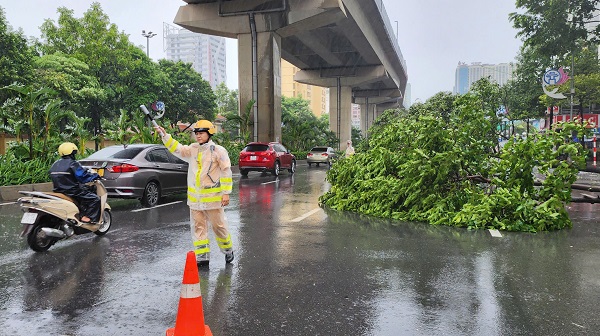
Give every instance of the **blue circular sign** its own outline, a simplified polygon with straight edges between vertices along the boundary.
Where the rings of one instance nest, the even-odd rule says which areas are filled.
[[[548,85],[556,85],[561,81],[562,77],[562,76],[561,72],[555,69],[550,69],[552,70],[549,70],[545,73],[543,78],[544,82]]]

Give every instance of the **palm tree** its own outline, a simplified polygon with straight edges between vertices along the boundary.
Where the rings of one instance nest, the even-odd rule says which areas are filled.
[[[251,112],[254,105],[255,100],[250,100],[245,107],[244,112],[240,115],[233,113],[227,113],[225,116],[227,120],[225,123],[225,127],[239,130],[239,135],[238,139],[240,139],[245,143],[250,142],[252,131],[253,122],[251,116],[252,116]]]
[[[4,108],[8,108],[13,111],[12,120],[15,125],[15,130],[17,138],[22,139],[22,135],[26,132],[29,140],[29,158],[33,160],[34,156],[33,145],[39,135],[46,132],[46,125],[42,125],[46,112],[46,108],[54,109],[61,103],[53,102],[56,92],[48,88],[35,89],[32,85],[11,84],[2,88],[16,93],[16,97],[8,102],[9,108],[6,103]]]

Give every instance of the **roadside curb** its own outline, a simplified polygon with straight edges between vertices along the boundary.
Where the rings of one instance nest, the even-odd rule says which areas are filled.
[[[45,182],[47,183],[28,184],[8,186],[4,186],[0,187],[0,201],[4,202],[11,201],[16,201],[18,198],[24,196],[18,192],[21,191],[36,191],[51,192],[53,187],[52,182]]]
[[[21,191],[36,191],[51,192],[53,187],[52,182],[47,182],[45,183],[29,184],[6,186],[0,186],[0,202],[9,202],[16,201],[18,198],[24,196],[18,192]],[[232,174],[239,175],[239,167],[236,165],[231,166]],[[303,161],[302,159],[297,161]]]

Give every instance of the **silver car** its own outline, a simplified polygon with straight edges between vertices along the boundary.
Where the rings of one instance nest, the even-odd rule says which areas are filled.
[[[321,146],[317,146],[312,148],[307,155],[307,162],[310,167],[314,162],[318,166],[321,164],[325,164],[330,167],[333,161],[337,159],[337,155],[335,151],[332,147]]]
[[[84,159],[80,160],[81,166],[94,169],[107,180],[103,181],[108,193],[108,197],[115,198],[122,198],[139,199],[144,206],[151,207],[157,205],[162,196],[171,194],[187,192],[187,179],[188,163],[174,156],[163,145],[151,144],[131,144],[129,145],[115,145],[104,148]]]

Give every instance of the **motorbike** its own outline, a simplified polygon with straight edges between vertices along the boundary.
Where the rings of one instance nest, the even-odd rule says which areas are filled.
[[[26,237],[29,247],[36,252],[44,252],[59,241],[77,235],[93,233],[99,236],[105,235],[110,229],[112,222],[111,208],[107,201],[107,192],[100,178],[87,184],[101,199],[101,218],[99,223],[87,223],[79,221],[79,207],[75,200],[63,194],[55,192],[27,191],[18,191],[24,195],[17,200],[24,213],[21,220],[23,227],[20,237]],[[101,168],[97,170],[101,177],[104,169]]]

